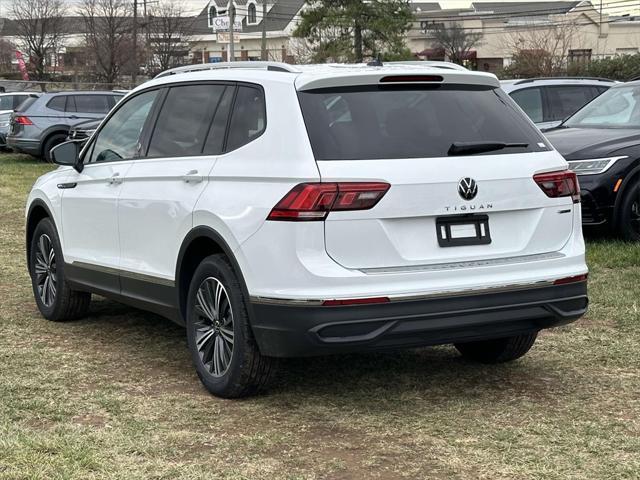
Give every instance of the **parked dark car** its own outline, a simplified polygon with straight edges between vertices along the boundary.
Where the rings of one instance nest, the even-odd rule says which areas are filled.
[[[582,213],[584,225],[607,225],[626,240],[640,241],[640,80],[614,86],[562,123],[560,127],[544,133],[549,140],[570,164],[570,168],[578,174],[582,192]]]
[[[22,105],[12,116],[9,134],[7,138],[7,146],[17,151],[39,157],[43,157],[47,161],[51,161],[50,152],[52,148],[66,140],[70,128],[81,122],[89,120],[101,120],[118,101],[123,97],[123,93],[92,91],[47,93],[27,105]]]
[[[98,127],[102,121],[102,119],[98,120],[90,120],[79,123],[74,126],[70,128],[68,135],[67,140],[85,140],[89,138],[95,131]]]

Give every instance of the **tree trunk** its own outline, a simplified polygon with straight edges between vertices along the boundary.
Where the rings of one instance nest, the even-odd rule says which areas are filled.
[[[354,28],[354,54],[355,58],[354,59],[357,64],[363,62],[362,34],[362,28],[358,21],[356,20]]]

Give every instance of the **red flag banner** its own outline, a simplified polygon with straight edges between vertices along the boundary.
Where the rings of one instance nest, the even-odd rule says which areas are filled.
[[[18,62],[18,66],[20,71],[22,75],[22,79],[28,82],[29,78],[29,77],[25,62],[23,56],[21,52],[16,50],[16,57]]]

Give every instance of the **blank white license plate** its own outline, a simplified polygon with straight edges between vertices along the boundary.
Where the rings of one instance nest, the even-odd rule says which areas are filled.
[[[472,224],[466,224],[450,225],[450,238],[471,238],[477,236],[476,224],[474,223]]]

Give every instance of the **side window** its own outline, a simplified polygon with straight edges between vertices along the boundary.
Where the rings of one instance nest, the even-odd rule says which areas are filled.
[[[147,157],[174,157],[198,155],[202,154],[204,143],[217,107],[227,86],[222,85],[192,85],[171,87],[163,105],[150,141]]]
[[[86,163],[132,159],[139,153],[139,140],[146,120],[151,110],[154,101],[158,94],[158,89],[140,94],[132,98],[122,105],[109,119],[98,134]]]
[[[13,96],[13,105],[12,109],[17,109],[20,105],[27,97],[26,95],[17,95]]]
[[[240,86],[238,90],[231,119],[227,142],[226,151],[232,151],[250,142],[258,137],[264,132],[266,125],[266,118],[264,96],[262,90],[256,87]]]
[[[528,88],[513,92],[510,95],[513,99],[531,119],[535,123],[539,123],[543,121],[543,105],[541,91],[539,88]]]
[[[211,127],[207,136],[203,153],[207,155],[218,155],[223,152],[224,140],[229,115],[235,89],[235,87],[228,86],[226,89],[217,107]]]
[[[62,95],[52,98],[47,104],[47,108],[55,110],[64,112],[65,110],[66,96]]]
[[[590,86],[552,86],[546,87],[549,100],[549,121],[563,120],[574,113],[591,100],[593,97]]]
[[[76,110],[74,111],[85,113],[107,113],[110,109],[109,100],[107,95],[75,95],[74,97]]]
[[[0,97],[0,110],[10,110],[14,108],[15,103],[15,99],[18,98],[17,96],[5,95],[1,96]]]

